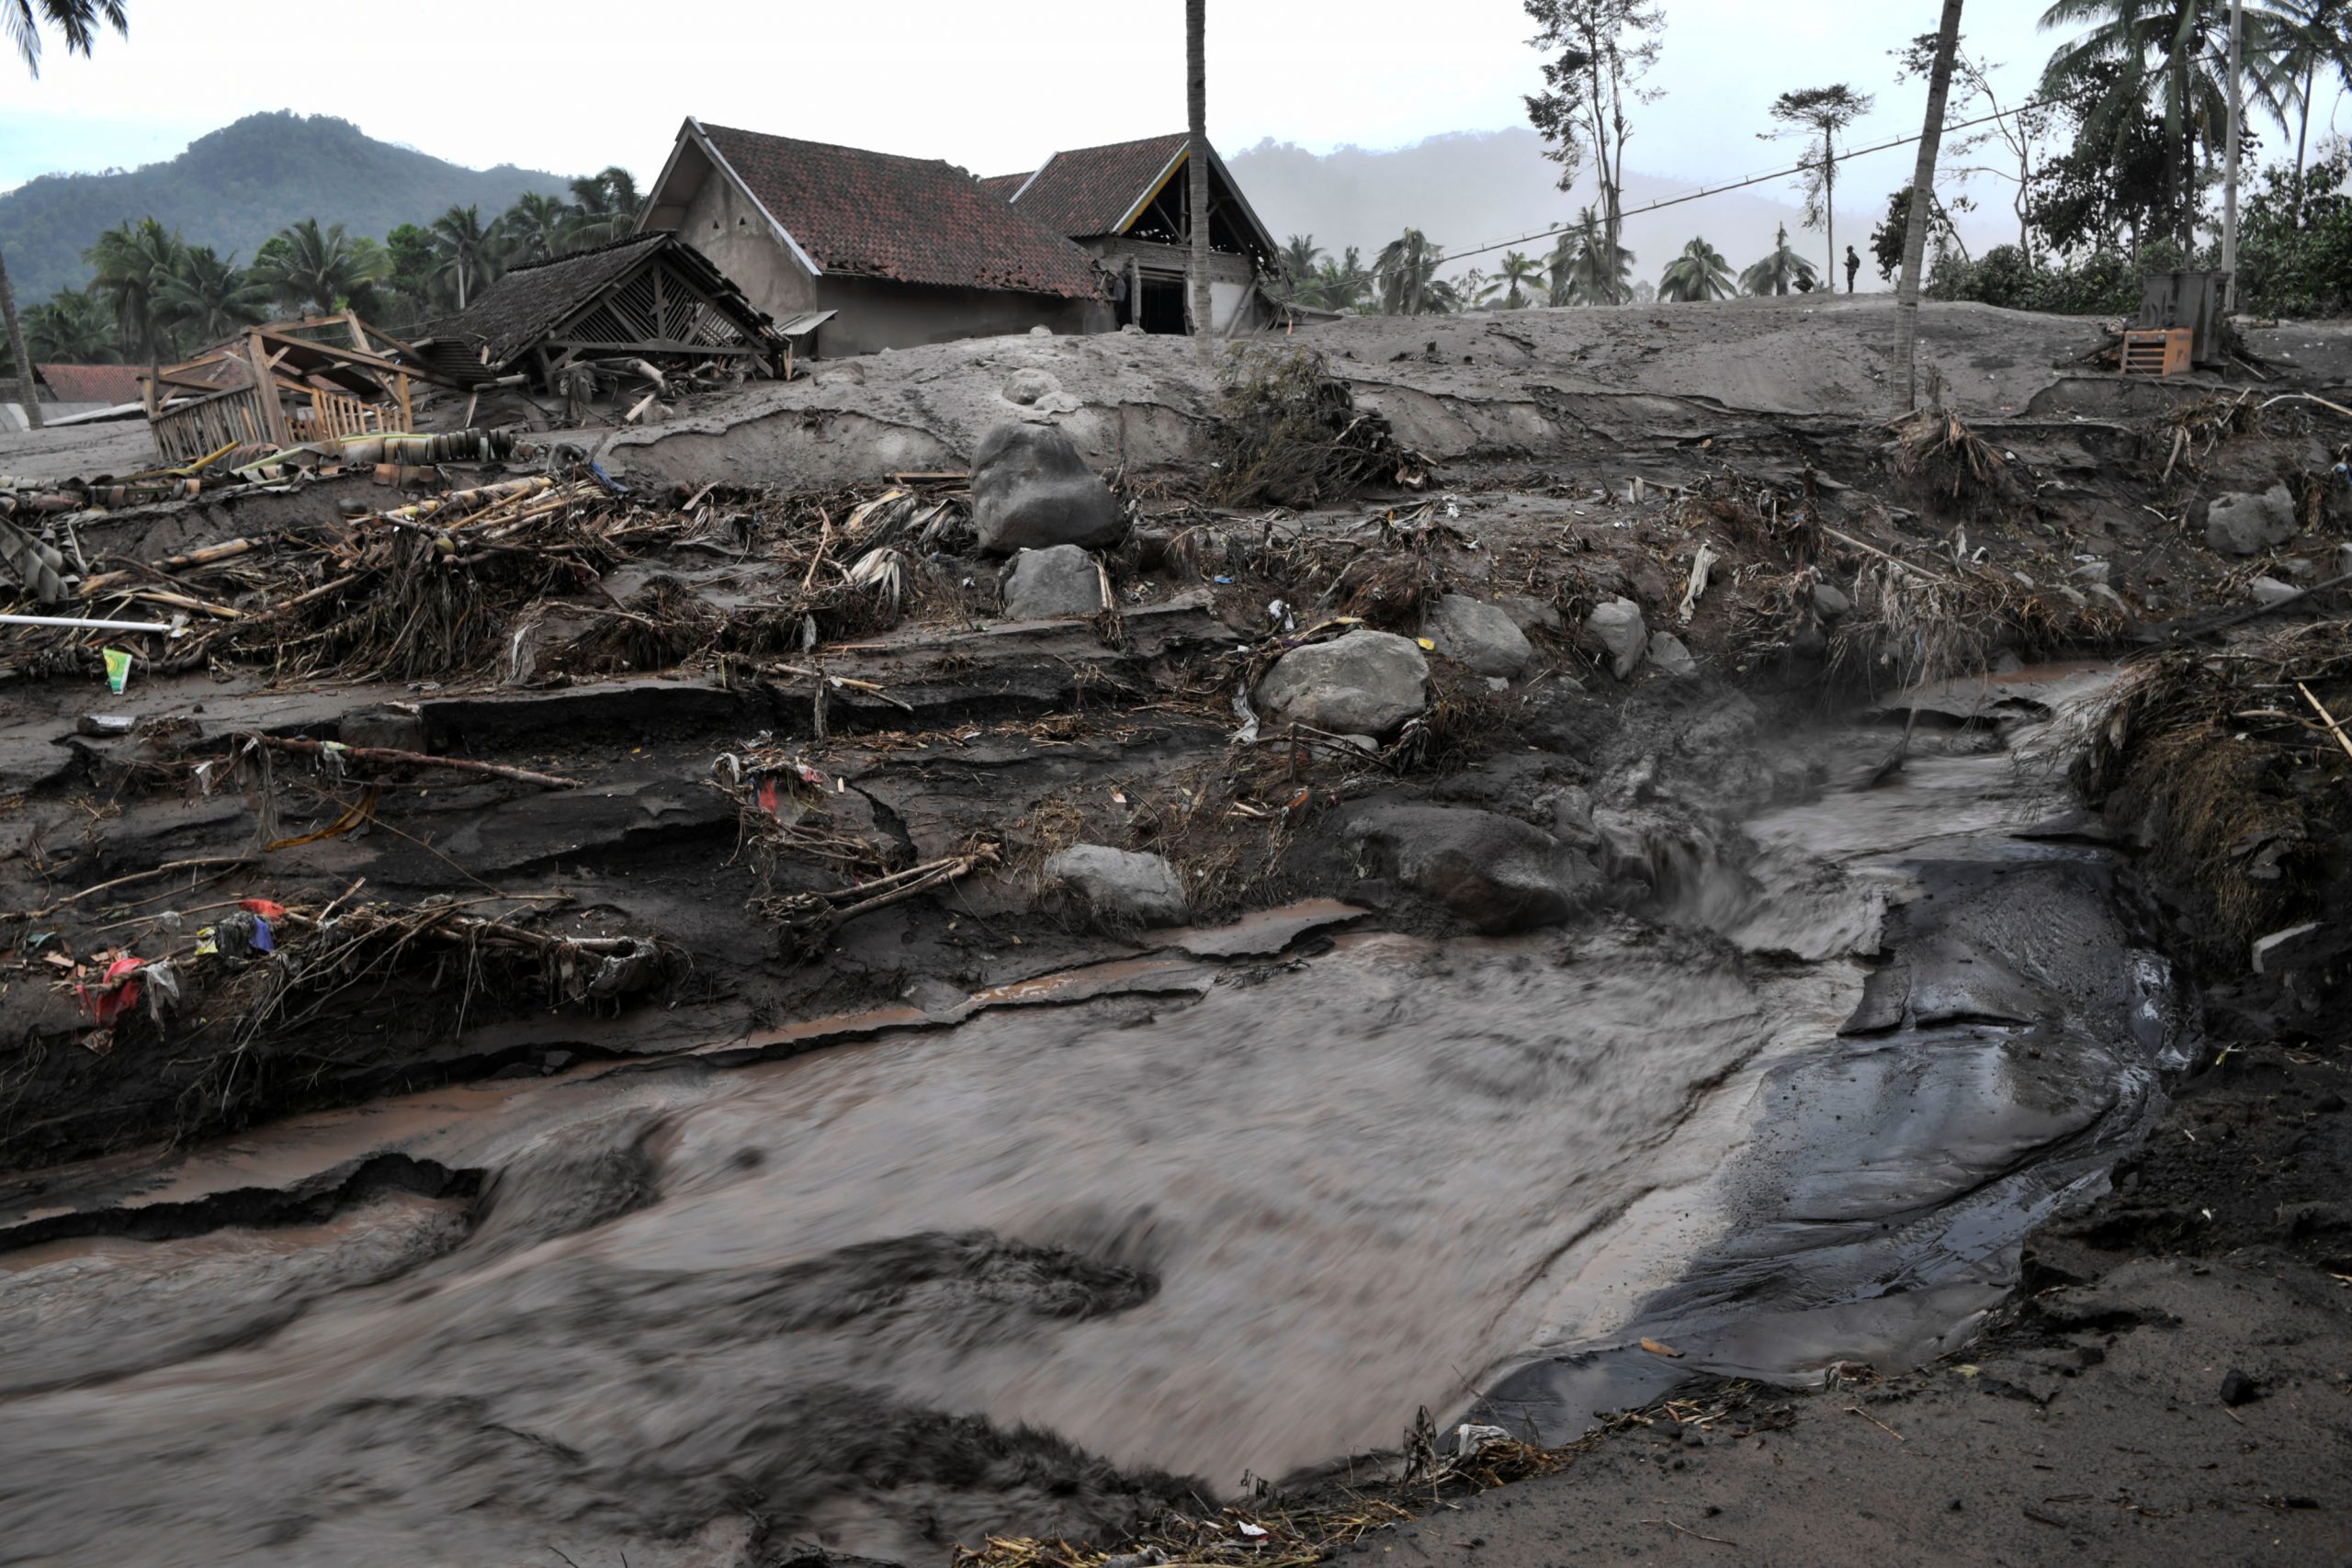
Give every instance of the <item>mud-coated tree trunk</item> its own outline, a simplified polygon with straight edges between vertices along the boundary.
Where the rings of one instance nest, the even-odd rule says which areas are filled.
[[[1186,0],[1188,130],[1188,220],[1191,246],[1191,299],[1193,332],[1204,364],[1210,357],[1211,312],[1209,146],[1205,128],[1205,69],[1204,51],[1205,0]]]
[[[7,340],[17,371],[20,399],[29,428],[41,428],[42,424],[34,378],[34,370],[21,328],[5,264],[5,258],[0,258],[0,318],[4,318]]]
[[[1917,408],[1917,308],[1926,235],[1933,200],[1932,188],[1962,10],[1962,0],[1945,0],[1939,31],[1937,51],[1930,73],[1928,96],[1908,205],[1902,267],[1898,287],[1897,319],[1906,410]]]

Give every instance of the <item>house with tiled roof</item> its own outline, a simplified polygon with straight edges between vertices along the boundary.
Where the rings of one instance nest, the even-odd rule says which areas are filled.
[[[1001,176],[982,181],[982,187],[1005,193],[1010,206],[1089,251],[1111,274],[1116,320],[1153,332],[1183,333],[1190,322],[1191,228],[1188,214],[1191,147],[1187,135],[1179,133],[1057,152],[1027,176]],[[1271,321],[1273,308],[1256,285],[1275,270],[1279,247],[1212,146],[1204,151],[1209,166],[1211,325],[1221,335],[1256,329]]]
[[[689,117],[682,126],[639,228],[672,231],[704,255],[760,310],[785,325],[820,316],[816,352],[831,357],[961,338],[1024,333],[1041,325],[1058,334],[1104,331],[1115,326],[1109,278],[1091,254],[952,164],[702,123]]]

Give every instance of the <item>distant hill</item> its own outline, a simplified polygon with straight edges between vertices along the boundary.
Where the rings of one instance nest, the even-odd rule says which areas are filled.
[[[1556,189],[1558,166],[1544,157],[1543,142],[1531,129],[1446,134],[1395,150],[1374,151],[1350,146],[1319,155],[1290,144],[1263,141],[1228,158],[1237,179],[1278,241],[1306,233],[1336,257],[1348,243],[1361,247],[1365,263],[1408,226],[1417,227],[1452,254],[1573,220],[1579,206],[1596,199],[1589,174],[1574,194]],[[1777,226],[1786,222],[1796,248],[1818,263],[1824,255],[1824,235],[1802,229],[1799,197],[1788,181],[1776,181],[1627,218],[1624,243],[1635,254],[1633,276],[1652,282],[1690,237],[1704,235],[1738,269],[1770,251]],[[1850,242],[1865,258],[1860,288],[1882,288],[1869,261],[1868,231],[1884,212],[1887,194],[1908,178],[1909,164],[1895,168],[1883,161],[1840,168],[1837,239],[1840,252]],[[1699,184],[1627,170],[1625,203],[1629,209],[1690,191]],[[1498,251],[1464,262],[1492,275],[1503,253]],[[1554,243],[1546,238],[1517,247],[1541,258]],[[1970,220],[1962,219],[1962,234],[1973,247],[1981,241]]]
[[[245,263],[277,231],[306,216],[345,226],[351,234],[379,238],[401,222],[425,222],[451,206],[480,205],[486,220],[526,192],[560,193],[566,182],[555,175],[504,165],[481,172],[370,138],[345,120],[278,111],[254,114],[198,139],[175,158],[126,172],[42,176],[0,197],[0,244],[20,307],[43,300],[58,288],[81,287],[90,276],[81,255],[102,230],[151,215],[188,240]]]

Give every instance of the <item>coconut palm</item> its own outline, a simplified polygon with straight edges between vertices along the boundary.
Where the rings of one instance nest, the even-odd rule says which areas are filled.
[[[1635,256],[1627,247],[1608,245],[1603,224],[1593,206],[1581,208],[1577,223],[1561,234],[1548,261],[1549,301],[1556,305],[1618,305],[1632,299],[1631,268]]]
[[[112,306],[119,339],[127,352],[157,365],[173,344],[170,315],[161,308],[158,297],[175,270],[184,247],[176,232],[167,231],[152,216],[133,224],[127,221],[101,233],[84,257],[96,270],[92,288]]]
[[[299,315],[329,313],[347,308],[355,297],[364,296],[369,285],[389,273],[389,258],[380,247],[356,245],[340,223],[322,229],[313,217],[285,228],[258,253],[252,276],[278,308]]]
[[[1338,263],[1326,259],[1317,270],[1311,286],[1302,296],[1306,301],[1324,309],[1340,311],[1355,310],[1374,292],[1371,275],[1363,265],[1359,247],[1348,246]]]
[[[1419,230],[1410,228],[1383,248],[1374,265],[1382,312],[1394,315],[1444,313],[1460,304],[1454,285],[1435,276],[1443,260],[1442,249],[1430,243]]]
[[[1466,269],[1452,281],[1456,294],[1464,309],[1472,309],[1488,304],[1503,287],[1498,279],[1490,279],[1484,270],[1475,265]]]
[[[1741,289],[1748,295],[1786,295],[1801,280],[1809,285],[1818,277],[1816,267],[1790,245],[1786,225],[1779,226],[1775,249],[1743,271],[1738,277]]]
[[[646,203],[638,191],[632,174],[615,164],[594,174],[569,181],[576,210],[573,243],[578,249],[601,244],[625,237],[636,231]]]
[[[24,314],[24,329],[32,360],[37,363],[74,364],[112,364],[120,360],[114,322],[107,301],[90,290],[59,290],[49,302],[30,308]]]
[[[175,264],[157,291],[156,306],[187,338],[198,343],[212,343],[264,318],[269,289],[230,260],[222,261],[209,246],[183,246]]]
[[[128,36],[127,0],[0,0],[0,28],[16,46],[30,75],[38,78],[41,41],[41,24],[45,22],[62,33],[68,52],[90,55],[101,23],[112,26],[120,36]]]
[[[1544,265],[1522,252],[1507,252],[1497,276],[1506,290],[1501,308],[1512,310],[1524,308],[1532,302],[1535,288],[1545,282]]]
[[[2084,118],[2085,135],[2121,141],[2143,114],[2162,118],[2165,142],[2165,191],[2178,243],[2188,247],[2195,217],[2195,173],[2199,152],[2220,155],[2226,134],[2228,6],[2221,0],[2056,0],[2040,19],[2042,30],[2086,25],[2089,30],[2054,52],[2043,69],[2043,96],[2079,95],[2089,84],[2103,83]],[[2247,97],[2285,129],[2292,90],[2287,60],[2297,33],[2297,17],[2259,4],[2243,5],[2242,59]]]
[[[580,214],[558,197],[542,193],[527,192],[518,197],[494,225],[509,241],[506,258],[509,265],[551,260],[572,248]]]
[[[1727,298],[1736,292],[1736,283],[1727,260],[1702,237],[1694,237],[1665,269],[1657,287],[1657,299],[1662,302],[1686,302]]]
[[[1317,263],[1328,254],[1322,248],[1316,245],[1311,235],[1291,235],[1282,248],[1278,260],[1281,274],[1295,286],[1304,286],[1316,276]]]
[[[2307,135],[2315,92],[2330,79],[2342,92],[2352,93],[2352,0],[2285,0],[2293,23],[2278,64],[2295,116],[2294,202],[2299,224],[2303,203],[2303,173],[2307,158]]]
[[[457,308],[462,312],[478,286],[493,277],[503,245],[498,220],[483,225],[477,205],[460,208],[453,206],[428,227],[439,254],[437,270],[454,282]]]

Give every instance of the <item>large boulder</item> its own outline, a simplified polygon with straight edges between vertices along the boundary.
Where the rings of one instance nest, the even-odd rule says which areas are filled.
[[[1483,810],[1398,805],[1369,811],[1348,824],[1347,833],[1373,874],[1390,876],[1438,901],[1482,932],[1495,934],[1563,922],[1587,903],[1600,881],[1590,861],[1546,833],[1515,818]]]
[[[1078,844],[1048,856],[1042,868],[1046,877],[1082,902],[1096,917],[1117,923],[1148,927],[1182,924],[1187,917],[1187,903],[1182,885],[1170,863],[1159,854],[1127,852],[1102,845]]]
[[[1107,487],[1088,467],[1068,436],[1051,424],[1010,423],[997,425],[983,436],[972,457],[971,482],[975,527],[982,551],[1005,555],[1021,548],[1042,549],[1064,544],[1092,547],[1114,544],[1125,531],[1125,517]]]
[[[1620,681],[1629,679],[1646,653],[1648,631],[1639,604],[1620,596],[1595,608],[1587,618],[1587,629],[1604,646],[1611,657],[1612,672]]]
[[[1455,659],[1481,675],[1514,678],[1523,673],[1534,660],[1534,649],[1524,633],[1504,607],[1464,595],[1448,594],[1441,598],[1425,618],[1424,632],[1440,654]]]
[[[1280,658],[1257,686],[1257,699],[1273,722],[1295,722],[1334,734],[1383,736],[1426,708],[1427,661],[1410,638],[1361,628],[1334,640],[1291,649]]]
[[[2243,556],[2257,554],[2287,542],[2299,531],[2292,498],[2284,483],[2278,483],[2259,494],[2242,492],[2217,497],[2209,503],[2205,533],[2208,547],[2221,552]]]
[[[1092,616],[1105,608],[1101,571],[1091,555],[1073,544],[1039,550],[1024,549],[1016,554],[1005,575],[1002,589],[1005,615],[1012,621],[1034,621],[1070,616]]]
[[[1646,645],[1646,656],[1650,663],[1666,676],[1679,678],[1695,675],[1699,671],[1695,659],[1679,638],[1663,631],[1651,634]]]

